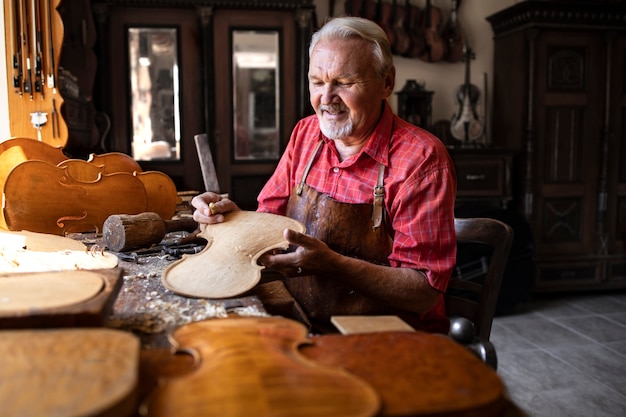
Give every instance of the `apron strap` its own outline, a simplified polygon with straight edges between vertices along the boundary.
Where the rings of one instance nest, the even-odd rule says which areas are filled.
[[[385,169],[383,164],[380,164],[379,167],[378,178],[376,186],[374,188],[374,198],[372,214],[373,230],[375,230],[381,226],[384,214],[384,169]]]
[[[320,148],[323,143],[323,140],[320,140],[317,145],[312,155],[307,164],[303,173],[302,178],[296,189],[296,193],[299,197],[302,193],[304,187],[306,178],[311,168],[315,158]]]
[[[377,183],[374,189],[374,198],[372,214],[373,230],[375,230],[382,225],[384,214],[384,174],[385,168],[383,164],[380,164],[378,174]],[[301,197],[306,179],[319,150],[323,144],[323,140],[320,140],[317,145],[303,172],[301,180],[296,188],[296,194]]]

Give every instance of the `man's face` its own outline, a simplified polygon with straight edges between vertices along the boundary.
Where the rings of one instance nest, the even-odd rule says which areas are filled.
[[[382,80],[375,72],[370,45],[358,38],[348,40],[338,40],[320,41],[315,47],[311,55],[309,70],[309,79],[310,101],[317,114],[323,134],[331,139],[344,140],[349,143],[365,141],[371,134],[380,116],[382,100],[387,98],[392,93],[395,74],[393,70]]]

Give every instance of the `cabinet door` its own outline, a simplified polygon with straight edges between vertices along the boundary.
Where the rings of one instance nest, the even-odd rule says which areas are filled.
[[[609,160],[608,173],[609,179],[616,179],[609,183],[607,198],[608,202],[607,229],[610,253],[620,255],[618,261],[610,263],[608,274],[612,280],[621,280],[623,286],[626,282],[626,261],[623,255],[626,251],[626,34],[622,34],[611,41],[611,56],[610,115]]]
[[[297,74],[296,20],[294,14],[267,10],[216,10],[214,18],[215,60],[215,131],[216,163],[220,188],[243,208],[256,209],[256,197],[273,172],[283,151],[296,120],[297,102],[296,81],[302,77]]]
[[[536,220],[534,230],[538,253],[545,255],[555,253],[577,257],[582,254],[591,254],[595,252],[598,197],[598,178],[600,167],[600,149],[602,142],[602,116],[604,112],[604,71],[606,59],[602,34],[567,32],[543,32],[536,40],[536,83],[534,87],[535,100],[536,151],[537,193]]]
[[[109,7],[109,21],[108,30],[100,30],[106,34],[108,49],[102,57],[102,62],[108,62],[107,72],[103,74],[105,89],[103,96],[111,116],[111,150],[135,156],[144,170],[155,170],[163,172],[172,178],[179,190],[193,190],[202,191],[204,187],[197,153],[195,148],[194,135],[205,132],[202,122],[204,112],[202,92],[201,38],[198,11],[192,8],[151,8],[148,12],[144,7]],[[138,38],[135,48],[133,41],[136,31],[149,31],[150,35]],[[145,105],[145,112],[139,115],[137,111],[138,103]],[[148,134],[138,131],[141,125],[147,125]],[[149,72],[151,76],[144,79],[141,75]],[[146,123],[146,115],[152,116],[150,122]],[[133,71],[133,62],[137,62],[137,70]],[[166,49],[169,57],[167,61],[164,57]],[[138,143],[146,146],[139,150]]]

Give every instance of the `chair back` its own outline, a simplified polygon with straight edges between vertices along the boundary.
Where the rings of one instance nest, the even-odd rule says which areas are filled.
[[[457,273],[451,278],[445,295],[446,311],[448,317],[462,317],[470,320],[474,324],[475,335],[488,341],[490,336],[492,324],[504,271],[507,263],[513,239],[513,229],[508,225],[498,220],[487,218],[455,218],[455,227],[457,244],[469,243],[486,245],[492,249],[489,259],[484,260],[485,268],[484,280],[469,279],[460,272],[457,264]]]

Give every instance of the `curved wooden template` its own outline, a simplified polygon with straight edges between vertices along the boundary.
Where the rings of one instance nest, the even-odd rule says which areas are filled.
[[[304,225],[288,217],[273,214],[248,211],[238,211],[225,214],[225,222],[207,226],[199,236],[206,239],[208,243],[203,251],[194,255],[184,255],[182,259],[170,265],[162,274],[163,285],[172,291],[185,296],[209,298],[224,298],[231,297],[244,293],[259,283],[263,266],[257,264],[258,258],[264,253],[273,249],[288,249],[288,242],[283,236],[284,229],[288,228],[304,233],[305,229]]]
[[[43,160],[51,163],[56,164],[63,160],[67,159],[60,146],[54,146],[30,137],[13,137],[0,143],[0,156],[6,152],[11,151],[19,151],[22,157],[17,159],[15,165],[26,160],[35,159]]]
[[[380,396],[382,401],[381,416],[421,416],[460,417],[479,416],[483,417],[500,416],[505,403],[504,386],[496,372],[477,358],[467,348],[444,336],[419,332],[381,332],[365,334],[341,335],[335,334],[312,337],[311,343],[301,346],[300,351],[304,356],[325,366],[342,368],[370,384]]]
[[[45,143],[30,138],[20,137],[16,137],[0,142],[0,192],[4,192],[4,187],[7,177],[13,168],[23,162],[33,159],[47,161],[55,165],[66,158],[60,147],[54,147]],[[0,216],[0,228],[9,229],[3,216]]]
[[[144,185],[148,199],[147,206],[145,211],[158,213],[162,219],[167,220],[172,218],[176,211],[178,197],[175,184],[169,176],[159,171],[147,171],[143,172],[134,172],[134,174]]]
[[[68,175],[76,181],[85,182],[97,182],[105,173],[105,167],[92,164],[84,160],[76,159],[66,159],[58,164],[57,167],[66,171]]]
[[[133,174],[136,172],[141,172],[141,168],[137,162],[128,155],[121,153],[109,153],[99,155],[91,154],[88,160],[76,159],[65,159],[56,165],[61,168],[67,167],[68,171],[73,178],[82,181],[92,181],[97,180],[100,175],[122,173],[128,173]]]
[[[138,162],[130,156],[126,154],[118,152],[111,152],[103,154],[90,154],[87,162],[95,165],[104,167],[106,174],[121,172],[127,172],[131,173],[138,172],[142,172],[142,169]]]
[[[267,416],[302,416],[315,417],[340,416],[344,417],[375,416],[380,406],[378,396],[370,386],[339,368],[321,366],[299,354],[297,347],[306,341],[306,328],[297,322],[277,317],[261,318],[241,318],[215,319],[197,322],[180,327],[171,336],[172,342],[180,350],[192,352],[196,358],[196,366],[193,372],[174,378],[163,380],[146,405],[150,417],[170,416],[175,415],[181,417],[211,416],[230,417],[247,415],[260,417]]]
[[[142,182],[131,173],[119,173],[102,176],[96,180],[83,182],[73,179],[65,168],[61,168],[42,161],[31,160],[17,165],[7,176],[4,189],[5,203],[2,211],[8,230],[24,230],[62,235],[71,232],[99,231],[107,217],[113,214],[135,214],[145,211],[147,204],[146,190]]]
[[[143,183],[147,198],[147,202],[144,211],[157,213],[164,219],[171,219],[175,214],[177,203],[177,191],[174,183],[169,176],[159,171],[148,171],[142,172],[137,162],[129,156],[121,153],[110,153],[98,156],[93,153],[88,161],[77,159],[67,159],[58,164],[58,168],[66,168],[70,176],[78,181],[91,182],[97,181],[104,175],[111,175],[121,173],[131,174],[136,177]]]

